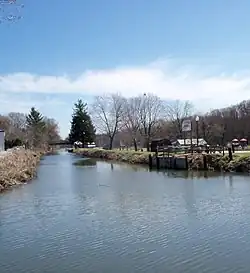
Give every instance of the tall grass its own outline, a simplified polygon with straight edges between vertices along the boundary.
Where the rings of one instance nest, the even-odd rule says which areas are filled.
[[[148,164],[149,162],[149,154],[151,153],[145,152],[139,152],[141,151],[136,152],[131,150],[125,151],[126,150],[119,151],[121,150],[114,150],[94,149],[78,149],[74,151],[74,152],[81,155],[92,158],[98,158],[117,161],[130,163],[135,164]]]
[[[21,149],[23,150],[18,150],[9,152],[5,154],[0,157],[0,192],[11,187],[25,182],[30,180],[34,177],[36,173],[36,169],[41,157],[42,153],[41,152],[37,152]]]

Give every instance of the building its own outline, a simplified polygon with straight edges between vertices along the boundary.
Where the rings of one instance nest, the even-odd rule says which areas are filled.
[[[157,147],[162,147],[171,146],[172,144],[170,140],[166,138],[157,138],[159,139],[154,139],[152,140],[150,145],[151,151],[151,152],[155,152],[157,151]]]
[[[96,146],[95,142],[89,143],[89,142],[84,146],[87,148],[95,148]]]
[[[191,146],[191,144],[195,146],[197,146],[197,140],[198,139],[194,138],[191,140],[192,139],[186,138],[188,139],[183,140],[185,139],[178,139],[174,142],[173,143],[174,146]],[[202,138],[199,138],[198,141],[198,146],[204,146],[208,145],[206,141]]]
[[[0,151],[5,151],[5,134],[4,130],[0,129]]]

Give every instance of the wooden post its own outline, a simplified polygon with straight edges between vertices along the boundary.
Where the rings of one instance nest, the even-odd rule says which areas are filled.
[[[149,168],[152,169],[153,164],[152,160],[152,156],[153,155],[149,154]]]
[[[206,146],[205,151],[208,155],[209,153],[209,146]]]
[[[232,152],[232,148],[230,146],[228,149],[229,160],[230,162],[233,158]]]
[[[236,146],[232,145],[232,153],[235,153],[235,147]]]
[[[174,156],[170,157],[169,158],[169,169],[173,169],[174,161]]]
[[[176,169],[177,164],[176,163],[176,157],[172,158],[174,159],[173,164],[173,169]]]
[[[205,170],[209,169],[207,167],[207,156],[205,155],[203,155],[203,162],[204,170]]]
[[[190,135],[191,139],[191,152],[193,155],[193,145],[192,136],[193,138],[192,131],[192,122],[191,125],[191,131]]]
[[[160,169],[160,159],[157,155],[156,160],[156,165],[157,169]]]
[[[188,171],[188,158],[186,154],[185,158],[185,162],[186,168]]]

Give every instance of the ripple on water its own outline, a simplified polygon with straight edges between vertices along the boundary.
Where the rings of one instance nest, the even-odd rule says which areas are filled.
[[[75,160],[72,156],[63,155],[44,159],[40,169],[38,178],[35,182],[0,196],[0,258],[1,273],[10,272],[110,272],[181,272],[228,273],[235,272],[250,273],[249,259],[250,245],[248,238],[250,230],[249,216],[250,208],[250,181],[239,177],[233,178],[233,189],[225,186],[227,182],[226,177],[213,177],[207,180],[167,176],[142,170],[135,170],[120,165],[116,168],[115,163],[111,168],[109,163],[97,163],[96,168],[79,169],[71,163]],[[99,185],[109,185],[103,188]]]

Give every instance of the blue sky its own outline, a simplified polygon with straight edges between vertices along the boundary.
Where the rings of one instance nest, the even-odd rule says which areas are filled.
[[[195,0],[147,0],[59,0],[16,0],[25,6],[21,13],[23,17],[17,24],[4,23],[0,25],[1,40],[0,47],[0,86],[1,112],[16,111],[27,112],[33,104],[45,114],[59,121],[62,137],[68,134],[73,102],[80,97],[90,103],[93,96],[107,92],[119,92],[127,96],[152,92],[166,99],[190,99],[195,105],[197,111],[204,111],[215,107],[226,106],[250,97],[250,79],[249,75],[250,51],[250,19],[249,15],[250,1],[216,0],[205,1]],[[9,12],[7,6],[4,12]]]

